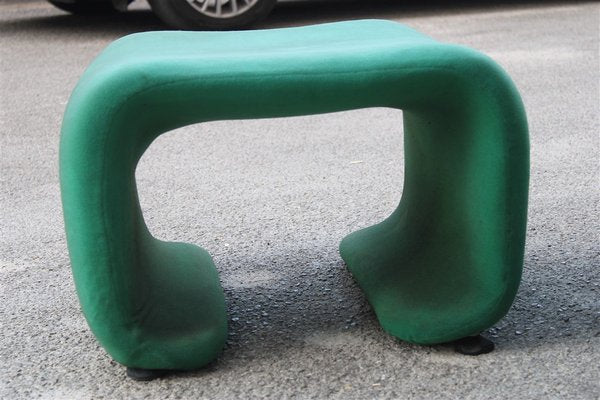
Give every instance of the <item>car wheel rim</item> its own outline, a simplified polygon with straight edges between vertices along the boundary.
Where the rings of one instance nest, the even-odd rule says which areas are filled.
[[[242,14],[255,5],[259,0],[187,0],[192,7],[204,15],[216,18],[231,18]]]

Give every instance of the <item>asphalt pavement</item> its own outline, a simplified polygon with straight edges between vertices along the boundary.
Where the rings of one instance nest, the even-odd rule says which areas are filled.
[[[403,171],[401,111],[386,109],[370,109],[323,115],[281,119],[211,122],[179,129],[161,136],[142,158],[137,174],[141,202],[148,225],[156,238],[200,244],[212,254],[226,292],[230,329],[228,344],[218,361],[201,371],[178,374],[146,383],[132,382],[95,340],[79,310],[65,240],[58,179],[58,148],[61,120],[68,97],[86,66],[109,42],[132,32],[165,29],[141,2],[131,12],[109,17],[73,17],[36,0],[0,0],[0,399],[289,399],[600,399],[600,245],[599,228],[600,188],[600,85],[599,81],[600,7],[596,2],[555,1],[401,2],[286,2],[277,7],[260,28],[282,27],[361,18],[381,18],[402,22],[441,41],[463,44],[487,53],[506,69],[520,90],[528,113],[531,138],[531,177],[529,216],[523,278],[515,303],[507,316],[483,334],[497,343],[495,352],[477,357],[460,356],[447,346],[417,346],[398,341],[383,332],[338,254],[337,245],[345,234],[380,221],[394,209],[401,195]]]

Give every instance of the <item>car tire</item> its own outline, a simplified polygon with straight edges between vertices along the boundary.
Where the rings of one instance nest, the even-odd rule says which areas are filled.
[[[267,16],[275,4],[277,0],[148,0],[154,13],[169,26],[180,29],[191,30],[223,30],[245,28]]]
[[[49,3],[62,10],[74,14],[84,15],[95,14],[102,14],[113,13],[117,11],[110,0],[104,1],[75,1],[71,3],[62,2],[60,1],[48,0]]]

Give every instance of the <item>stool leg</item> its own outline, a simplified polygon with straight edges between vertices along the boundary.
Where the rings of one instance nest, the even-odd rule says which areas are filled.
[[[73,273],[82,309],[93,332],[115,360],[130,368],[150,370],[186,370],[199,368],[214,360],[224,346],[227,333],[227,322],[225,300],[216,269],[210,256],[204,249],[190,244],[163,242],[152,237],[145,225],[139,205],[135,181],[135,168],[139,159],[154,137],[167,128],[157,131],[151,126],[155,121],[148,123],[132,117],[141,112],[122,107],[123,112],[115,113],[101,102],[102,97],[93,91],[88,91],[83,98],[76,93],[65,118],[61,141],[61,186],[66,229]],[[112,87],[109,80],[107,93],[117,93],[121,89]]]
[[[469,93],[473,98],[466,96],[455,104],[430,110],[404,111],[405,177],[402,198],[397,209],[381,223],[350,234],[340,243],[340,254],[373,308],[384,330],[403,340],[423,344],[445,343],[476,334],[490,327],[507,312],[514,298],[520,281],[525,234],[528,181],[528,139],[525,119],[520,102],[509,87],[495,92]]]

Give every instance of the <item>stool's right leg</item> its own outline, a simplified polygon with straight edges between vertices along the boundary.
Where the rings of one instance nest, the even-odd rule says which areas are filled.
[[[94,334],[115,360],[131,368],[151,370],[196,369],[213,360],[223,348],[227,331],[225,300],[213,262],[206,251],[196,246],[183,243],[167,243],[154,239],[146,228],[139,205],[135,182],[135,166],[151,141],[167,128],[151,118],[138,118],[144,103],[143,90],[135,87],[136,82],[143,86],[144,81],[135,75],[130,77],[126,68],[122,73],[117,71],[108,77],[83,79],[71,99],[63,124],[60,152],[60,174],[65,223],[73,273],[82,309]]]
[[[350,234],[340,244],[340,253],[374,309],[383,328],[393,335],[404,340],[422,344],[444,343],[480,333],[504,316],[513,301],[520,281],[525,235],[529,166],[527,123],[519,96],[509,79],[493,62],[474,52],[452,48],[445,48],[438,53],[440,59],[448,54],[447,66],[412,68],[408,80],[399,79],[399,108],[404,108],[405,178],[402,198],[395,212],[381,223]],[[402,85],[411,85],[412,90],[404,94]]]

